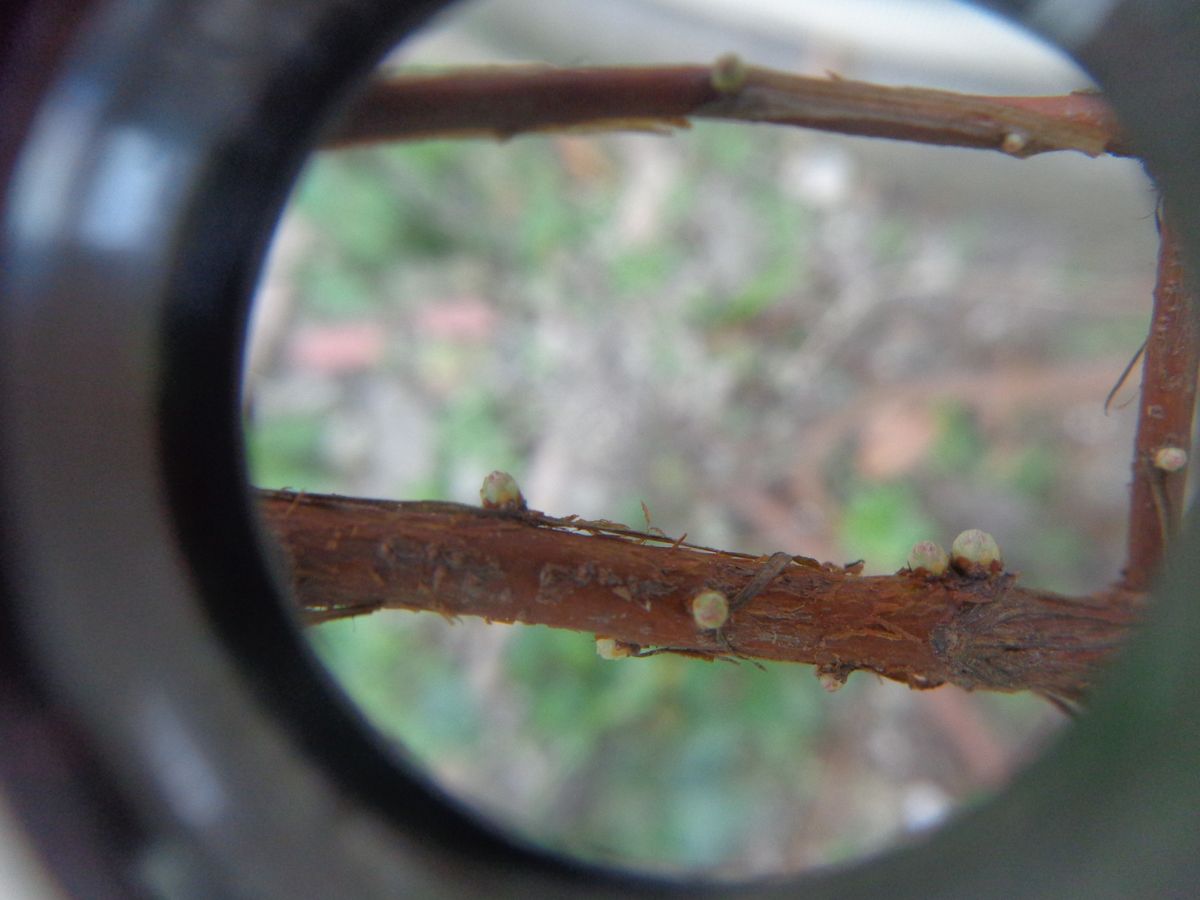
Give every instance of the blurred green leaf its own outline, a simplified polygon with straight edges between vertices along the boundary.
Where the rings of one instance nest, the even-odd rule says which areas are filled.
[[[328,473],[317,451],[322,432],[321,424],[312,416],[288,416],[267,419],[255,422],[254,427],[247,429],[246,442],[248,465],[254,473],[255,484],[265,487],[288,487],[315,490],[327,479]]]
[[[318,258],[311,258],[300,265],[301,283],[300,295],[307,310],[317,316],[335,319],[359,318],[364,314],[380,308],[378,292],[373,281],[360,271],[337,264],[331,264]]]
[[[936,524],[925,514],[915,491],[906,485],[890,484],[860,487],[847,501],[839,531],[840,541],[847,554],[865,559],[869,571],[878,573],[894,571],[902,567],[913,544],[937,534]]]
[[[1079,569],[1079,561],[1087,558],[1087,538],[1074,523],[1060,524],[1050,521],[1043,521],[1031,526],[1030,541],[1023,547],[1024,555],[1021,566],[1023,577],[1042,588],[1068,594],[1080,593],[1085,590]]]
[[[1063,355],[1081,358],[1093,358],[1108,354],[1133,356],[1145,339],[1148,323],[1146,313],[1139,313],[1095,321],[1081,316],[1070,328],[1062,329],[1057,333],[1055,356]],[[1119,374],[1118,370],[1113,373],[1114,382]]]
[[[1046,500],[1049,491],[1057,484],[1060,474],[1060,452],[1042,443],[1038,443],[1022,450],[1007,468],[1006,480],[1029,498],[1037,500]]]
[[[439,444],[444,467],[452,462],[461,467],[475,467],[485,474],[493,469],[518,470],[519,458],[501,421],[494,396],[482,386],[473,386],[459,391],[450,398],[444,409],[439,429]]]
[[[986,444],[976,422],[974,415],[965,407],[955,404],[945,404],[937,410],[937,436],[931,455],[937,466],[939,473],[953,473],[966,474],[977,470],[986,452]]]
[[[306,171],[298,186],[296,203],[302,215],[318,222],[337,222],[337,228],[330,236],[348,267],[378,267],[391,263],[398,247],[411,242],[415,235],[403,235],[405,203],[386,189],[386,183],[376,166],[357,164],[358,160],[319,155]]]
[[[720,123],[708,122],[697,122],[692,127],[693,151],[704,163],[725,171],[739,174],[747,172],[755,158],[763,154],[762,133],[756,134],[752,129]]]
[[[631,248],[618,255],[612,262],[610,270],[613,286],[618,295],[627,297],[644,298],[662,289],[677,271],[682,261],[678,248],[653,244]]]

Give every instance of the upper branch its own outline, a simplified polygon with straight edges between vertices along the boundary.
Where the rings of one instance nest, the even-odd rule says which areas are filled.
[[[1132,153],[1111,110],[1100,95],[1086,92],[1054,97],[983,97],[941,90],[884,86],[832,77],[816,79],[745,64],[729,55],[711,66],[557,68],[537,65],[476,67],[431,74],[400,74],[371,83],[326,135],[326,145],[336,147],[368,142],[475,136],[506,138],[525,132],[568,129],[661,129],[686,126],[691,118],[792,125],[842,133],[965,147],[995,149],[1020,157],[1056,150],[1076,150],[1091,155]]]
[[[869,670],[921,689],[951,682],[968,689],[1033,690],[1059,700],[1076,701],[1086,693],[1099,667],[1117,650],[1140,609],[1141,595],[1119,589],[1093,598],[1071,598],[1024,588],[1010,572],[974,579],[953,571],[939,577],[905,570],[892,576],[862,577],[843,567],[798,557],[781,569],[777,561],[674,544],[661,537],[631,533],[571,533],[581,525],[531,512],[499,512],[449,503],[380,501],[260,490],[260,511],[286,557],[292,589],[305,621],[313,623],[390,608],[435,611],[449,616],[470,615],[493,621],[541,624],[613,638],[621,649],[661,648],[709,657],[730,656],[811,663],[838,683],[857,668]],[[744,600],[720,628],[703,628],[692,610],[692,599],[706,589]],[[745,591],[766,568],[771,577]]]

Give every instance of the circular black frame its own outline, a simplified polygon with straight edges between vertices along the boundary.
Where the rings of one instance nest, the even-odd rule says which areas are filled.
[[[237,399],[247,310],[267,237],[319,126],[378,57],[443,3],[303,0],[51,3],[27,3],[7,27],[0,100],[8,118],[0,147],[3,209],[0,345],[0,784],[61,882],[79,897],[122,896],[144,891],[174,896],[365,897],[397,895],[731,893],[731,888],[657,880],[576,863],[519,844],[478,821],[393,760],[331,688],[291,627],[247,494]],[[1183,896],[1200,884],[1200,653],[1200,533],[1193,518],[1159,590],[1154,616],[1078,726],[1001,796],[924,842],[849,869],[742,887],[747,896],[851,897]],[[1190,261],[1200,254],[1200,15],[1192,2],[1038,1],[991,4],[1060,42],[1103,84],[1171,202]]]

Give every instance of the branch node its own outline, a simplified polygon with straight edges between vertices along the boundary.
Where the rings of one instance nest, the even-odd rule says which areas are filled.
[[[1154,467],[1169,473],[1178,472],[1186,466],[1188,461],[1188,452],[1182,448],[1171,446],[1165,446],[1158,449],[1153,457]]]
[[[711,67],[710,82],[713,88],[720,94],[734,94],[738,92],[745,86],[748,76],[748,68],[741,58],[737,54],[727,53],[718,58]]]
[[[692,615],[698,629],[703,630],[710,630],[719,629],[728,620],[730,607],[728,600],[724,594],[717,590],[707,589],[693,597],[691,603]]]
[[[1001,148],[1004,153],[1020,158],[1024,156],[1029,144],[1029,136],[1022,131],[1014,130],[1006,134],[1001,143]]]

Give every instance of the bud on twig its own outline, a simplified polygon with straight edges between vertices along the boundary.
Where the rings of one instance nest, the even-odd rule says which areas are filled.
[[[482,506],[487,509],[522,510],[526,508],[526,503],[514,477],[500,470],[495,470],[486,477],[480,490],[480,495]]]
[[[949,557],[945,549],[935,542],[931,541],[921,541],[914,545],[908,556],[908,567],[914,571],[923,571],[933,575],[940,575],[946,572],[949,562]]]
[[[747,79],[747,67],[740,57],[730,52],[718,58],[712,66],[710,80],[714,89],[723,94],[735,93],[743,87]]]
[[[691,603],[692,616],[698,628],[702,630],[711,630],[719,628],[728,620],[729,612],[729,602],[724,594],[716,590],[708,589],[694,596]]]
[[[595,642],[596,652],[599,657],[606,660],[613,660],[631,657],[632,652],[629,646],[612,638],[606,638],[596,637]]]
[[[1168,472],[1176,472],[1186,467],[1188,460],[1188,452],[1182,448],[1171,446],[1164,446],[1157,450],[1154,456],[1154,464],[1156,468]]]
[[[951,561],[957,571],[964,575],[977,578],[1000,572],[1003,566],[1000,550],[996,541],[991,535],[978,529],[969,529],[962,532],[954,539],[951,550]]]
[[[827,693],[833,693],[838,691],[845,686],[847,679],[845,675],[841,673],[829,671],[818,671],[817,676],[821,686]]]

